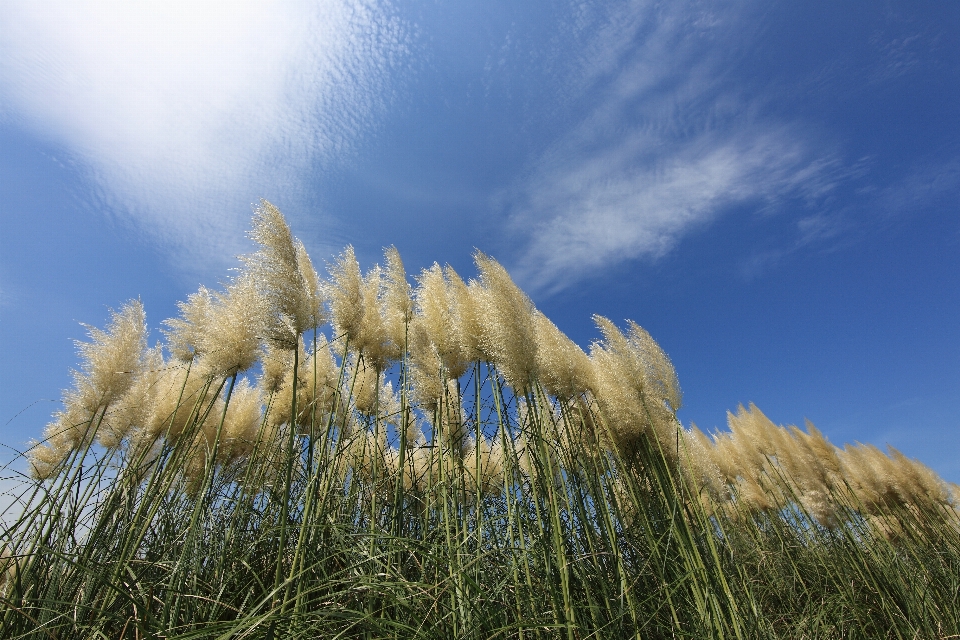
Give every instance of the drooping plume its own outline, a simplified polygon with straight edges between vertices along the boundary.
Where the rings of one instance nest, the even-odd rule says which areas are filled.
[[[93,411],[111,403],[128,389],[140,370],[146,350],[146,324],[143,306],[139,300],[133,300],[123,306],[119,312],[113,312],[106,331],[88,326],[91,342],[78,342],[77,347],[83,363],[80,372],[73,372],[77,401],[86,409]]]
[[[592,344],[591,352],[597,396],[607,433],[622,450],[628,454],[639,447],[641,438],[652,438],[664,455],[673,458],[678,452],[679,425],[674,414],[680,403],[680,391],[670,362],[649,335],[634,323],[630,322],[630,333],[627,337],[609,320],[600,316],[593,316],[604,337],[603,341]]]
[[[148,419],[160,378],[163,373],[164,361],[161,347],[159,345],[145,353],[141,370],[136,376],[131,386],[111,407],[105,415],[103,422],[97,433],[97,442],[106,447],[116,447],[129,437],[131,433],[144,428]]]
[[[72,451],[88,446],[96,435],[99,412],[119,399],[131,386],[143,368],[146,350],[146,326],[144,310],[139,300],[133,300],[122,307],[120,311],[112,313],[106,330],[87,326],[91,342],[76,342],[81,361],[81,370],[72,372],[75,387],[63,393],[64,408],[46,428],[43,443],[33,443],[28,454],[32,473],[39,478],[49,477],[57,467]]]
[[[550,394],[562,399],[570,398],[593,387],[593,370],[589,359],[582,349],[565,335],[543,313],[537,312],[533,315],[536,338],[537,367],[539,374],[539,381]]]

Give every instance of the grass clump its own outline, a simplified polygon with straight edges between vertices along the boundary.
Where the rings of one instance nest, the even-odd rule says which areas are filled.
[[[681,393],[672,364],[650,335],[632,321],[624,331],[606,318],[595,318],[602,337],[585,353],[540,312],[495,260],[477,252],[478,278],[465,282],[450,267],[425,269],[411,287],[396,249],[363,275],[350,246],[328,268],[330,279],[322,281],[276,207],[262,201],[250,235],[261,246],[223,291],[199,290],[180,305],[181,317],[165,321],[166,343],[149,349],[143,306],[131,301],[79,348],[82,364],[62,410],[25,454],[31,469],[0,539],[0,636],[14,638],[285,638],[289,637],[424,638],[948,638],[960,632],[960,533],[956,491],[919,462],[863,444],[837,449],[813,426],[778,427],[752,405],[728,416],[730,431],[708,435],[677,422]]]

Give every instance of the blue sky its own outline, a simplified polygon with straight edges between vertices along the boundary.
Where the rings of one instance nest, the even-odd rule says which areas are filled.
[[[217,285],[246,251],[251,205],[263,197],[278,205],[319,266],[351,242],[365,268],[379,260],[383,246],[396,244],[411,274],[438,260],[471,277],[474,247],[497,258],[557,325],[583,346],[598,337],[590,315],[633,319],[650,331],[674,361],[685,395],[680,419],[707,429],[725,426],[725,412],[753,401],[777,424],[813,422],[834,442],[889,443],[960,483],[960,46],[960,7],[957,3],[571,2],[210,2],[10,2],[0,5],[0,339],[0,442],[16,446],[40,434],[76,361],[72,340],[85,338],[81,322],[100,326],[126,300],[140,296],[155,329],[198,284]]]

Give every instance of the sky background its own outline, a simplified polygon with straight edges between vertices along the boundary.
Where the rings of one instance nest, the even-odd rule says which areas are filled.
[[[815,423],[835,445],[855,441],[894,446],[954,481],[960,476],[960,2],[636,2],[376,1],[266,2],[5,2],[0,4],[0,308],[0,443],[17,448],[41,433],[77,361],[73,340],[86,338],[82,322],[103,327],[111,309],[140,296],[154,331],[198,285],[216,286],[252,247],[246,237],[253,205],[262,197],[279,206],[319,267],[352,243],[364,270],[381,260],[383,246],[397,245],[411,276],[436,261],[473,277],[472,252],[476,247],[502,262],[543,312],[584,348],[599,337],[591,315],[642,324],[673,359],[685,395],[679,418],[707,430],[725,427],[727,411],[752,401],[777,424]]]

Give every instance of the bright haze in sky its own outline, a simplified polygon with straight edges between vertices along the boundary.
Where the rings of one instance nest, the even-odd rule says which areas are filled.
[[[725,413],[751,401],[780,425],[811,420],[834,444],[857,441],[893,446],[960,483],[960,3],[574,2],[178,2],[7,2],[0,5],[0,442],[14,448],[40,435],[77,363],[72,340],[86,337],[80,322],[103,327],[111,309],[139,296],[154,331],[198,285],[217,286],[247,251],[251,205],[263,197],[280,207],[320,268],[350,243],[366,269],[381,259],[382,247],[396,244],[411,275],[438,261],[472,277],[474,247],[498,259],[553,321],[584,348],[598,336],[591,314],[641,323],[672,357],[686,396],[678,417],[705,430],[725,427]]]

